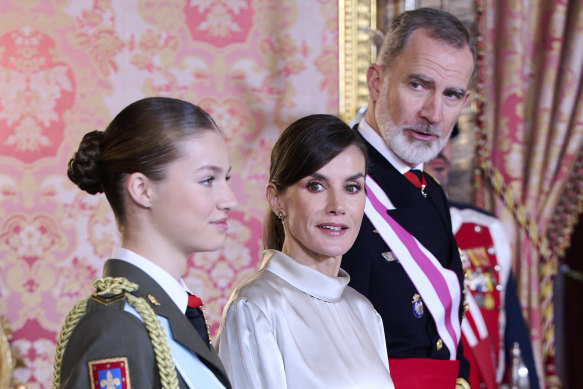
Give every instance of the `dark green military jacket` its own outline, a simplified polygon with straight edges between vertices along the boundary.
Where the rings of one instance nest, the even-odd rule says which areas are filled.
[[[125,380],[122,385],[110,387],[137,388],[160,388],[160,377],[151,340],[144,323],[134,315],[124,310],[126,299],[122,298],[108,303],[100,302],[96,299],[89,299],[87,306],[87,313],[82,317],[71,335],[62,359],[60,379],[62,388],[93,388],[95,378],[90,370],[100,369],[107,364],[122,372],[122,377],[118,376],[105,377],[106,381]],[[105,263],[103,277],[125,277],[130,281],[138,284],[139,288],[133,295],[144,298],[150,305],[158,316],[164,317],[168,320],[174,340],[193,352],[215,375],[220,382],[227,388],[231,386],[222,364],[213,348],[209,349],[188,320],[171,299],[156,282],[140,269],[127,262],[111,258]],[[182,378],[177,372],[180,388],[188,388]]]

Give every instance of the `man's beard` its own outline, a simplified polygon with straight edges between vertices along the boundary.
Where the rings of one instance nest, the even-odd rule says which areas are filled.
[[[421,163],[427,162],[436,157],[443,148],[447,142],[448,137],[440,136],[440,132],[431,125],[405,125],[400,127],[396,127],[391,123],[385,123],[385,125],[379,125],[382,136],[385,142],[391,151],[410,166],[415,166]],[[437,136],[437,138],[431,141],[425,141],[412,138],[408,133],[409,130],[420,132]]]

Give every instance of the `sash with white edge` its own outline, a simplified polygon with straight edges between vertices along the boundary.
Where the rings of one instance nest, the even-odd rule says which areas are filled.
[[[478,335],[480,340],[488,338],[488,331],[483,316],[475,299],[471,293],[467,293],[466,298],[466,302],[468,305],[468,309],[462,322],[462,331],[471,348],[478,344],[478,339],[468,320],[472,320],[474,323],[478,331]]]
[[[224,389],[225,387],[196,355],[179,343],[174,340],[168,320],[164,317],[158,315],[157,317],[166,335],[167,341],[177,370],[180,374],[188,387],[192,389],[203,388]],[[134,315],[143,322],[143,320],[136,310],[126,302],[124,309],[125,311]]]
[[[367,196],[365,207],[365,213],[382,238],[392,251],[417,289],[436,324],[437,330],[441,338],[450,352],[450,360],[455,360],[461,331],[458,313],[461,293],[458,278],[454,271],[444,268],[429,250],[424,247],[418,240],[388,215],[387,210],[396,209],[382,189],[371,177],[367,176],[366,182]]]
[[[466,352],[473,354],[477,369],[480,373],[482,383],[488,388],[492,388],[497,387],[497,383],[501,382],[502,377],[497,374],[494,364],[493,356],[489,343],[486,341],[489,335],[483,316],[477,303],[473,295],[469,291],[466,295],[466,302],[469,309],[465,314],[461,326],[463,334],[471,349]],[[472,324],[476,327],[477,335],[473,328]]]

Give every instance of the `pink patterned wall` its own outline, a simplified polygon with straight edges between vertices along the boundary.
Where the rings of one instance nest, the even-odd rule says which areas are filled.
[[[255,271],[259,257],[265,203],[263,193],[266,182],[270,149],[283,127],[300,116],[320,112],[337,113],[338,96],[337,0],[26,0],[3,0],[0,4],[0,313],[12,323],[15,345],[21,352],[28,367],[15,370],[15,376],[30,388],[50,388],[56,338],[68,309],[92,291],[91,280],[100,275],[102,264],[119,240],[112,215],[104,196],[86,196],[65,177],[66,164],[85,132],[104,128],[114,115],[129,103],[145,96],[161,95],[185,99],[202,106],[216,119],[228,138],[233,168],[232,184],[241,207],[231,214],[229,239],[222,251],[191,257],[185,279],[190,288],[205,299],[212,333],[216,331],[222,308],[233,288]]]

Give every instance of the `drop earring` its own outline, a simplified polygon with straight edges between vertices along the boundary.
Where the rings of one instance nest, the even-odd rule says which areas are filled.
[[[276,215],[282,223],[284,221],[285,215],[283,211],[282,210],[278,210],[276,213]]]

